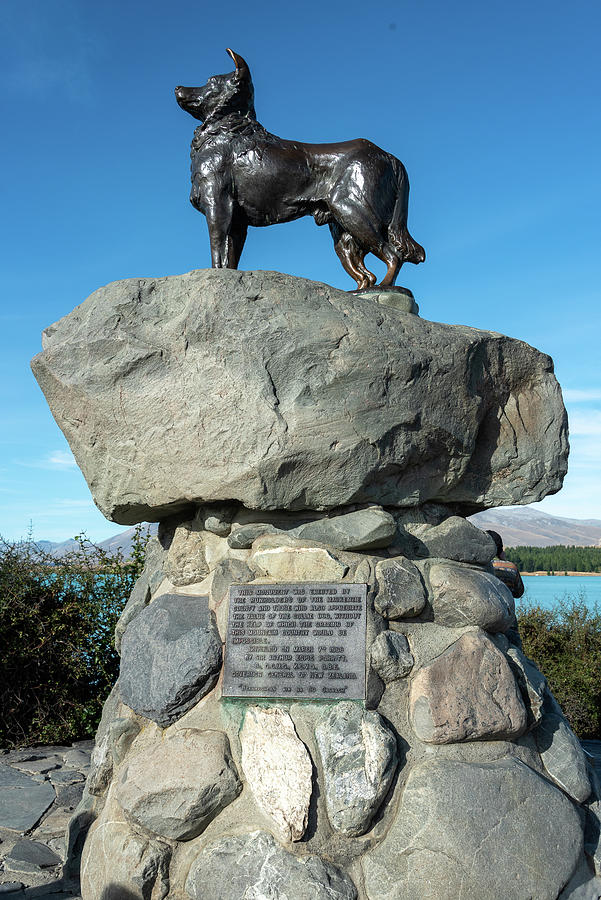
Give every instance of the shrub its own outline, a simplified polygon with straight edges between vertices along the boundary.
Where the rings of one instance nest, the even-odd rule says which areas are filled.
[[[533,603],[523,602],[518,605],[518,625],[525,653],[533,659],[546,677],[552,691],[576,734],[581,738],[601,738],[601,614],[596,606],[591,609],[586,604],[583,597],[567,597],[557,601],[552,609],[546,609]]]
[[[79,536],[76,551],[57,560],[30,541],[18,545],[0,541],[0,630],[4,648],[0,658],[0,746],[27,746],[39,743],[65,743],[93,735],[98,724],[103,704],[118,675],[119,660],[112,641],[115,624],[143,566],[147,536],[138,527],[131,557],[127,561],[121,552],[108,553]]]

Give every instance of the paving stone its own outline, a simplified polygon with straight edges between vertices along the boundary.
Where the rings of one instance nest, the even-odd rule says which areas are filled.
[[[29,862],[41,868],[52,867],[58,865],[61,861],[59,857],[54,853],[44,844],[38,841],[28,840],[19,840],[12,848],[7,858],[11,860]]]
[[[57,756],[28,761],[23,761],[15,763],[15,767],[22,771],[32,775],[36,775],[45,774],[55,769],[59,769],[63,764],[63,760]]]
[[[39,783],[31,777],[8,766],[0,764],[0,826],[19,832],[25,832],[33,828],[55,799],[56,794],[51,784],[47,782]]]
[[[89,768],[91,750],[88,752],[87,750],[79,748],[74,748],[64,753],[64,763],[66,767],[76,769],[83,769],[87,767]]]

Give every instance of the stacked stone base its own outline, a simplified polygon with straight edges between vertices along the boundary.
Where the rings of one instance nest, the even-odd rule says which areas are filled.
[[[411,510],[351,506],[323,515],[254,512],[237,505],[199,507],[193,519],[163,521],[115,635],[122,654],[121,678],[106,704],[84,797],[70,827],[71,865],[75,865],[88,826],[80,867],[83,900],[163,900],[242,900],[248,898],[322,900],[513,900],[600,897],[599,788],[580,747],[539,671],[523,654],[516,629],[513,598],[489,567],[495,550],[488,536],[445,507],[430,505]],[[235,700],[221,697],[222,666],[230,584],[295,582],[367,583],[367,701]]]

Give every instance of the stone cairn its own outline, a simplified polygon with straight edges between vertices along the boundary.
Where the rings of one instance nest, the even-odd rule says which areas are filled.
[[[101,509],[116,522],[160,521],[158,536],[149,543],[146,565],[116,628],[121,675],[105,706],[82,802],[70,824],[68,870],[80,864],[83,900],[261,900],[417,900],[546,900],[599,897],[599,785],[543,676],[521,650],[511,593],[492,573],[493,541],[464,517],[486,507],[533,502],[560,488],[567,464],[567,419],[549,356],[501,334],[425,321],[416,314],[280,273],[209,270],[172,278],[123,281],[105,287],[44,333],[44,350],[33,362],[34,372]],[[286,584],[367,585],[366,688],[364,700],[224,698],[223,677],[231,586]],[[315,671],[332,669],[313,641],[307,655]]]

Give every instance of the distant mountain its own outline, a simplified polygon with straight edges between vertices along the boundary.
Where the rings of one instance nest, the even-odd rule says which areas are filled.
[[[542,547],[556,545],[601,546],[601,520],[591,519],[576,519],[554,516],[532,507],[499,508],[478,513],[470,517],[471,521],[483,530],[491,529],[496,531],[502,536],[505,546],[533,546]]]
[[[96,544],[108,553],[115,554],[120,549],[126,559],[131,554],[136,527],[134,526],[130,528]],[[43,550],[56,558],[60,558],[78,548],[78,542],[72,539],[61,542],[53,542],[44,540],[40,540],[33,542]],[[152,535],[156,534],[158,527],[156,523],[144,523],[144,532],[148,532]]]

